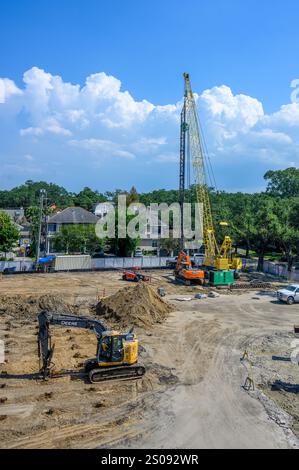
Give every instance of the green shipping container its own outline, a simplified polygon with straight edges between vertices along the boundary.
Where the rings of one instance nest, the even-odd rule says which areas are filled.
[[[210,274],[210,284],[214,286],[226,285],[230,285],[234,283],[234,272],[232,271],[211,271]]]
[[[224,275],[224,271],[211,271],[210,274],[210,284],[215,286],[219,285],[223,285],[225,284]]]
[[[225,285],[235,284],[234,283],[234,271],[225,271],[224,274]]]

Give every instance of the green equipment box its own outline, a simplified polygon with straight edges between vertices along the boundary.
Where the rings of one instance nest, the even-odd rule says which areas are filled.
[[[234,272],[232,271],[211,271],[210,274],[210,278],[209,280],[211,285],[215,286],[226,285],[230,285],[234,284]]]

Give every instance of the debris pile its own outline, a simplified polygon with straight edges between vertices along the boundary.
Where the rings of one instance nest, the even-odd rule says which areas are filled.
[[[55,312],[59,312],[72,313],[72,307],[64,301],[62,296],[48,295],[30,295],[26,296],[22,295],[18,296],[12,296],[0,295],[0,316],[6,314],[17,319],[36,319],[36,317],[40,311],[45,310]]]
[[[162,323],[167,317],[170,312],[174,310],[173,306],[166,302],[149,286],[142,282],[134,287],[126,288],[119,291],[115,294],[108,298],[100,300],[96,308],[96,313],[111,322],[115,322],[119,325],[125,327],[135,326],[144,327],[148,327],[152,326],[156,323]]]

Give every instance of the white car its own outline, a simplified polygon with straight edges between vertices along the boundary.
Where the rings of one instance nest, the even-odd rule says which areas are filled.
[[[294,284],[288,286],[284,289],[279,290],[277,293],[277,297],[279,301],[285,302],[289,305],[293,305],[295,303],[299,303],[299,285]]]

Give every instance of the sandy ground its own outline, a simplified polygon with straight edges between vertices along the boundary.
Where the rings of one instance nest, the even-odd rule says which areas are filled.
[[[142,380],[125,382],[90,385],[80,372],[84,360],[95,355],[95,337],[86,331],[57,329],[53,332],[56,348],[54,361],[56,370],[71,369],[73,373],[41,383],[35,376],[38,369],[35,323],[27,319],[13,318],[5,314],[0,316],[0,338],[5,341],[7,363],[0,368],[0,448],[99,448],[103,447],[212,448],[289,448],[298,446],[298,399],[299,367],[283,360],[273,361],[272,357],[282,358],[292,351],[293,325],[299,323],[299,304],[291,307],[278,303],[271,292],[238,292],[217,298],[179,302],[179,297],[191,297],[200,289],[177,286],[171,282],[171,272],[152,271],[152,287],[164,286],[167,291],[167,300],[174,304],[175,310],[163,325],[157,325],[149,331],[137,330],[142,347],[141,360],[147,368],[147,374]],[[46,293],[61,295],[69,302],[87,306],[96,302],[98,296],[112,294],[125,286],[119,273],[62,274],[4,277],[0,281],[0,295],[30,295]],[[257,391],[246,392],[243,387],[248,373],[253,375]],[[253,364],[252,372],[248,364],[239,362],[246,349]]]

